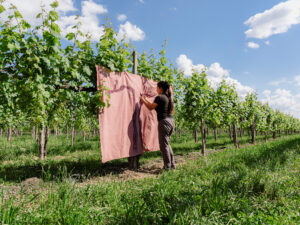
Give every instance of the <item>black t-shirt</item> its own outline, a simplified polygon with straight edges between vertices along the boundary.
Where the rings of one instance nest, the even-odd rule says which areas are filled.
[[[171,116],[168,112],[169,100],[167,96],[163,94],[164,95],[159,95],[155,98],[154,103],[158,104],[157,105],[157,107],[155,109],[157,113],[157,117],[158,121],[159,121],[166,118]]]

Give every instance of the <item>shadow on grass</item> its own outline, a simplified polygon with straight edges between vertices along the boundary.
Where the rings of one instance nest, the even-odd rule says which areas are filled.
[[[76,159],[72,161],[72,159],[67,159],[58,161],[50,160],[43,162],[37,162],[33,161],[26,165],[11,165],[0,168],[0,178],[1,178],[7,181],[13,181],[17,182],[22,181],[28,178],[35,177],[47,180],[57,180],[74,174],[78,174],[82,177],[97,176],[105,176],[109,174],[118,175],[128,168],[128,164],[125,159],[116,160],[103,164],[99,156],[94,158],[82,159]],[[279,164],[284,164],[287,159],[287,152],[296,145],[300,145],[300,139],[293,139],[291,140],[286,140],[282,143],[280,143],[274,147],[268,147],[264,149],[258,154],[244,154],[235,156],[248,167],[256,168],[258,165],[262,165],[269,163],[273,170]],[[201,144],[197,145],[193,145],[190,147],[185,146],[173,148],[177,155],[201,149]],[[145,158],[149,158],[157,156],[161,156],[161,152],[152,152],[144,155]],[[226,168],[221,169],[226,171]],[[223,143],[222,146],[227,145]]]
[[[296,154],[300,154],[300,140],[299,138],[297,139],[287,140],[283,141],[283,143],[277,145],[270,148],[264,149],[257,155],[253,154],[248,154],[242,159],[247,167],[254,168],[258,167],[258,165],[266,165],[272,170],[276,169],[277,165],[284,165],[288,158],[288,153],[292,150],[296,150]]]
[[[93,146],[91,145],[93,144],[89,143],[78,142],[77,144],[76,142],[74,146],[68,145],[62,146],[56,145],[58,146],[49,147],[48,152],[49,157],[51,154],[52,156],[59,155],[66,155],[64,154],[73,152],[82,151],[87,151],[91,150]]]
[[[34,165],[30,165],[20,166],[14,165],[2,168],[0,168],[0,177],[6,181],[20,182],[28,178],[35,177],[45,180],[60,180],[67,177],[75,174],[79,177],[83,177],[86,178],[92,176],[105,176],[109,174],[113,175],[122,173],[128,167],[128,163],[124,161],[117,160],[103,164],[99,158],[94,158],[92,159],[86,159],[74,161],[63,160],[61,161],[47,161],[42,163],[38,162]]]

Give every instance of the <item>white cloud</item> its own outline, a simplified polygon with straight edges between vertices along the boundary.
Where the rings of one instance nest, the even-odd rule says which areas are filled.
[[[63,12],[77,11],[77,10],[74,6],[73,0],[60,0],[59,3],[58,11],[59,10]],[[54,0],[49,1],[52,3],[53,1]]]
[[[126,20],[127,18],[128,17],[124,14],[119,14],[117,17],[118,21],[122,22]]]
[[[295,117],[299,118],[300,120],[300,94],[295,87],[296,86],[300,87],[300,75],[296,76],[295,75],[292,79],[283,78],[277,82],[281,85],[282,83],[291,85],[288,89],[282,88],[277,88],[277,89],[273,91],[269,90],[265,90],[262,92],[263,96],[264,97],[260,100],[264,103],[268,103],[273,109],[277,109],[285,113],[288,113]]]
[[[270,90],[264,90],[263,93],[265,96],[270,96],[271,92]]]
[[[300,23],[300,0],[287,0],[289,1],[282,2],[276,5],[272,8],[263,12],[264,13],[259,13],[249,18],[245,23],[245,25],[249,25],[250,27],[245,33],[248,38],[255,38],[262,39],[267,38],[275,34],[285,33],[289,30],[291,26]]]
[[[191,59],[187,58],[187,56],[183,54],[176,59],[176,62],[180,71],[183,71],[185,75],[190,76],[192,75],[193,71],[194,70],[200,72],[205,69],[205,66],[203,64],[193,65],[193,63]]]
[[[271,90],[266,90],[262,93],[264,94],[264,99],[262,99],[263,104],[264,103],[268,103],[272,108],[277,109],[285,113],[288,113],[298,118],[300,118],[300,94],[298,94],[294,95],[290,90],[277,88],[274,92],[269,91]]]
[[[182,54],[176,60],[177,65],[180,71],[181,71],[187,76],[191,76],[193,72],[193,70],[200,72],[204,70],[206,70],[207,77],[210,84],[213,88],[216,88],[220,82],[224,79],[228,84],[232,84],[235,85],[237,91],[240,97],[243,98],[250,92],[254,92],[254,90],[250,87],[243,85],[237,80],[230,77],[230,72],[222,67],[220,63],[216,62],[212,64],[207,68],[202,64],[200,64],[194,65],[191,59],[189,59],[186,55]]]
[[[207,71],[208,76],[219,77],[221,78],[229,76],[229,71],[224,69],[225,68],[222,68],[220,64],[216,62],[216,63],[211,64]]]
[[[98,16],[102,14],[107,13],[108,11],[103,5],[99,4],[96,3],[91,0],[87,0],[89,1],[83,1],[81,4],[81,8],[82,14],[78,19],[82,24],[80,25],[80,29],[84,34],[88,34],[91,35],[91,39],[92,41],[96,41],[100,39],[104,32],[104,28],[100,25],[100,21]],[[73,26],[76,25],[77,21],[75,20],[75,16],[71,15],[73,16],[65,16],[61,17],[58,23],[60,26],[62,30],[63,35],[65,35],[70,32],[74,32]]]
[[[254,89],[248,86],[242,84],[237,80],[230,77],[226,78],[225,79],[226,82],[234,85],[238,94],[241,98],[245,98],[248,93],[254,93],[255,91]]]
[[[268,102],[270,106],[272,106],[276,108],[285,108],[295,103],[292,95],[290,90],[283,89],[277,88],[274,93],[268,90],[263,92],[264,94],[269,100]],[[264,99],[263,102],[266,102]]]
[[[98,14],[103,14],[108,12],[108,11],[103,5],[99,4],[96,3],[91,0],[87,0],[89,1],[83,1],[81,6],[82,8],[82,16],[85,17],[94,17]]]
[[[269,82],[270,85],[275,86],[279,86],[280,84],[291,83],[293,83],[286,78],[284,77],[282,78],[281,79],[276,81],[276,80]]]
[[[146,2],[143,0],[139,0],[140,3],[144,4]]]
[[[51,10],[50,4],[53,3],[53,0],[21,0],[23,1],[17,0],[7,0],[3,3],[4,7],[8,10],[1,16],[5,21],[7,18],[8,14],[6,14],[10,11],[9,9],[11,4],[15,5],[22,15],[24,19],[32,25],[37,25],[40,21],[40,19],[37,19],[35,16],[41,12],[41,6],[44,6],[47,11]],[[59,6],[57,9],[60,14],[64,14],[68,12],[73,12],[78,10],[74,7],[74,5],[73,0],[60,0],[59,2]]]
[[[260,45],[254,42],[248,42],[248,44],[247,44],[249,48],[257,49],[261,46]]]
[[[278,86],[283,84],[294,85],[298,87],[300,87],[300,75],[296,75],[298,76],[294,76],[293,79],[288,79],[285,77],[284,77],[279,80],[277,80],[269,82],[270,85],[274,86]]]
[[[78,19],[82,24],[79,29],[85,34],[89,33],[93,41],[99,40],[102,35],[104,31],[102,26],[100,25],[100,21],[98,16],[102,14],[109,12],[103,5],[96,3],[92,0],[81,1],[81,8],[82,14]],[[51,10],[50,4],[54,1],[52,0],[14,0],[8,0],[4,3],[6,8],[9,8],[10,3],[14,4],[22,14],[25,20],[34,26],[41,23],[41,19],[36,19],[36,15],[41,12],[41,5],[44,5],[46,10]],[[70,32],[74,32],[73,26],[77,24],[78,21],[75,20],[76,16],[74,15],[65,15],[79,11],[74,6],[74,0],[60,0],[58,9],[59,15],[59,21],[57,22],[60,27],[62,31],[62,35],[65,35]]]
[[[271,81],[269,84],[273,86],[279,86],[279,84],[283,83],[280,81]]]
[[[297,86],[300,87],[300,75],[298,75],[294,77],[294,81]]]
[[[270,45],[270,41],[266,40],[268,41],[265,41],[266,46],[267,45]]]
[[[145,39],[145,35],[144,31],[140,29],[140,28],[135,25],[133,25],[128,21],[124,24],[122,24],[120,25],[118,34],[117,39],[120,40],[124,38],[125,38],[126,41],[140,41]]]

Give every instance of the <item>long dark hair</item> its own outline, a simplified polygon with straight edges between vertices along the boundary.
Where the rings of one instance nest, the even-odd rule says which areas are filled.
[[[164,94],[168,97],[169,101],[168,108],[168,112],[169,114],[173,114],[174,112],[174,103],[172,97],[171,87],[169,83],[165,81],[161,81],[157,83],[158,88],[162,88],[163,92],[163,94]]]

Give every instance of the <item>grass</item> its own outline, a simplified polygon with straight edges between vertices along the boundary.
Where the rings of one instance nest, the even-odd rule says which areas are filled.
[[[98,137],[91,140],[84,144],[79,139],[73,148],[68,147],[65,138],[61,137],[57,140],[50,138],[48,159],[44,162],[34,158],[38,155],[33,143],[29,137],[8,144],[1,138],[0,143],[1,164],[0,169],[0,220],[3,224],[300,224],[300,137],[295,135],[270,142],[246,147],[236,150],[226,136],[221,137],[216,144],[210,136],[207,147],[211,149],[224,147],[228,149],[193,160],[188,160],[186,164],[180,165],[176,171],[165,172],[154,177],[124,180],[120,179],[108,179],[93,183],[88,181],[94,177],[114,176],[121,173],[128,167],[125,159],[112,161],[106,164],[101,164],[100,159]],[[174,152],[178,155],[186,155],[191,152],[200,150],[202,145],[193,143],[190,136],[185,136],[172,145]],[[142,165],[162,156],[155,152],[144,155],[141,160]],[[82,182],[78,182],[70,177],[74,173],[87,174]],[[26,183],[28,177],[36,177],[40,183]],[[246,145],[249,141],[249,137],[244,137],[240,142]]]
[[[74,145],[72,148],[70,136],[68,140],[65,135],[60,135],[57,140],[54,136],[50,136],[48,147],[48,153],[47,160],[43,161],[39,161],[39,154],[37,145],[30,135],[19,137],[8,143],[4,137],[0,138],[0,179],[12,182],[20,182],[31,177],[58,179],[63,171],[70,175],[76,173],[86,177],[93,176],[104,176],[111,173],[118,174],[124,171],[128,167],[126,159],[115,160],[105,164],[101,164],[100,143],[99,137],[94,137],[83,143],[82,137],[77,137]],[[190,134],[181,136],[176,142],[172,140],[172,145],[175,155],[180,155],[184,156],[191,152],[196,152],[201,150],[201,143],[195,143]],[[213,136],[209,136],[207,142],[208,149],[218,149],[233,146],[232,142],[227,135],[221,135],[217,141],[214,141]],[[140,161],[143,164],[157,158],[161,158],[161,152],[151,152],[143,155]],[[242,145],[250,142],[250,137],[245,136],[239,140]],[[263,136],[258,136],[258,141],[263,140]]]

